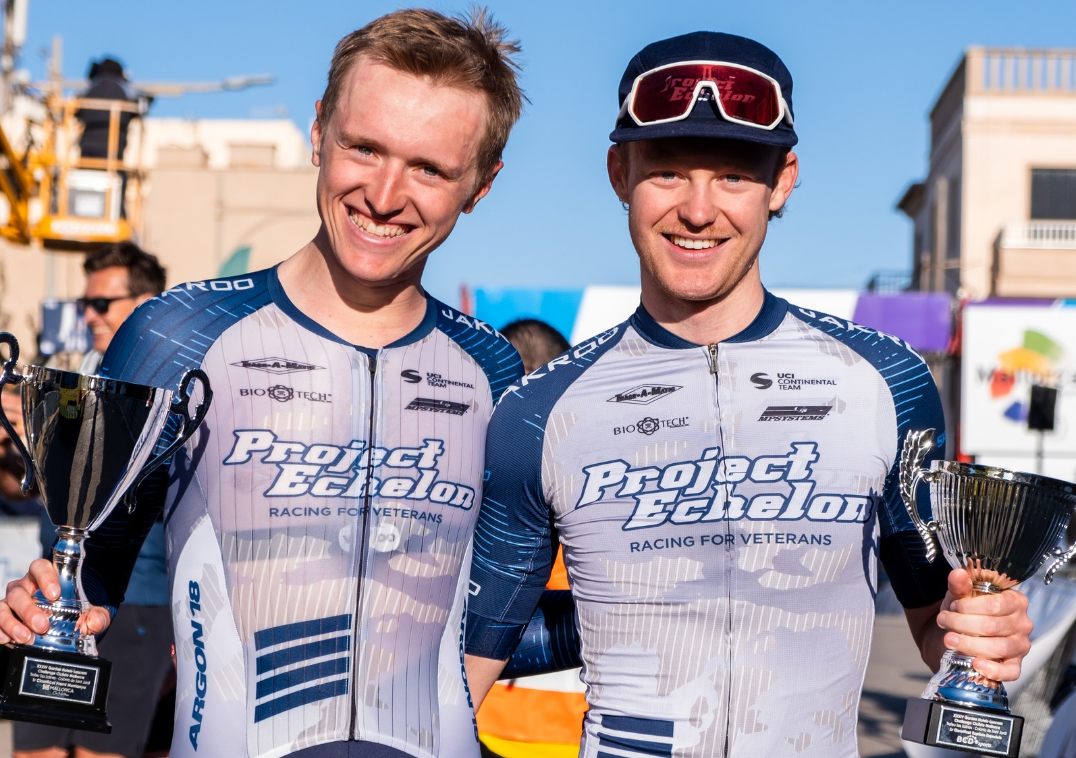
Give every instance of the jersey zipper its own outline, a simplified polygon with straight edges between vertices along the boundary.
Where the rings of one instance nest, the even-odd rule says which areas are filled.
[[[730,749],[730,737],[732,689],[733,680],[732,671],[733,662],[732,657],[733,632],[732,583],[734,577],[727,551],[728,542],[727,538],[731,533],[731,527],[728,520],[724,519],[726,531],[725,555],[723,557],[723,568],[727,604],[725,633],[726,637],[726,662],[727,666],[726,683],[726,699],[723,756],[728,756]],[[719,358],[719,343],[708,345],[709,361],[709,369],[714,378],[715,386],[715,409],[717,413],[716,431],[720,450],[720,457],[724,457],[727,452],[724,447],[723,428],[721,417]],[[728,495],[728,485],[717,484],[715,488],[715,497],[720,496],[720,489],[725,487],[725,494]]]
[[[376,381],[377,353],[368,355],[370,390],[368,400],[369,410],[366,452],[367,460],[365,475],[365,488],[360,516],[360,525],[357,536],[359,553],[357,576],[356,608],[352,638],[354,647],[352,652],[351,703],[351,718],[350,739],[359,740],[358,706],[361,666],[361,640],[359,636],[362,628],[363,614],[363,586],[365,578],[365,566],[368,543],[368,521],[372,502],[371,489],[373,469],[377,411]]]

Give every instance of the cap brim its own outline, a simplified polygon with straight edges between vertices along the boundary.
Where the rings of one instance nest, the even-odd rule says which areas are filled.
[[[798,144],[798,138],[794,131],[783,124],[772,130],[761,129],[712,118],[703,120],[691,118],[657,125],[639,126],[628,118],[608,135],[610,140],[616,143],[667,138],[685,138],[689,137],[702,138],[731,139],[790,148]]]

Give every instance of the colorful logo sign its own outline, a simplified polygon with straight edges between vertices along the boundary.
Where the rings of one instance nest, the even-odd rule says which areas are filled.
[[[1019,384],[1036,384],[1056,386],[1058,381],[1057,364],[1064,358],[1065,352],[1063,347],[1044,333],[1029,329],[1024,332],[1022,346],[998,354],[998,366],[990,375],[990,397],[995,400],[1010,396]],[[1028,411],[1026,399],[1015,399],[1005,408],[1003,416],[1014,422],[1026,423]]]

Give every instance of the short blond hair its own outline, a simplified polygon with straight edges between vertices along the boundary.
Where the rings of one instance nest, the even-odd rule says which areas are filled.
[[[512,128],[519,118],[525,97],[518,83],[519,65],[511,58],[521,50],[518,41],[506,40],[507,30],[495,22],[489,9],[474,6],[467,17],[448,17],[430,9],[405,9],[384,15],[340,40],[335,50],[329,70],[327,86],[321,100],[320,120],[327,125],[336,107],[346,76],[360,58],[368,58],[405,73],[429,79],[433,84],[483,92],[486,96],[488,117],[486,133],[480,145],[478,163],[480,178],[486,178],[500,159]]]

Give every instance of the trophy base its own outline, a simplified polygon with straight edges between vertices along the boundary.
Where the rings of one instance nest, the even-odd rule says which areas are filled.
[[[105,712],[112,663],[104,659],[24,645],[9,644],[0,645],[0,718],[110,734],[112,730]]]
[[[915,698],[908,701],[901,735],[904,740],[921,744],[964,751],[971,753],[1018,758],[1023,722],[1021,717],[934,700]]]

